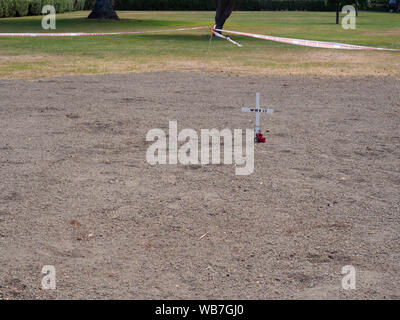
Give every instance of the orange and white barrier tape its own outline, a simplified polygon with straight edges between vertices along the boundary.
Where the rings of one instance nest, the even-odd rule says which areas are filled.
[[[183,28],[166,30],[152,30],[146,31],[126,32],[122,32],[100,33],[81,33],[83,32],[75,33],[0,33],[0,37],[68,37],[91,36],[99,36],[122,35],[133,35],[151,33],[160,33],[167,32],[182,31],[197,30],[209,28],[204,26],[204,27]]]
[[[242,47],[242,45],[228,37],[225,36],[217,32],[212,29],[212,33],[216,36],[220,38],[224,39],[238,46],[238,47]]]
[[[325,48],[333,49],[356,50],[369,50],[392,51],[400,51],[400,49],[382,48],[354,45],[339,43],[320,41],[308,40],[288,38],[248,33],[219,29],[211,28],[214,35],[223,36],[216,32],[215,31],[227,33],[232,34],[241,35],[255,38],[290,44],[310,47]],[[234,41],[226,37],[229,42]],[[239,44],[235,43],[236,44],[240,46]]]

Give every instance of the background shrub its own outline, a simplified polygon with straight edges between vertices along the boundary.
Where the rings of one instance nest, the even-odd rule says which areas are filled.
[[[77,11],[82,10],[84,10],[85,6],[86,0],[75,0],[74,3],[74,5],[73,10]]]
[[[74,0],[42,0],[41,3],[42,7],[45,5],[53,5],[55,8],[57,13],[62,13],[70,11],[74,11],[73,10],[75,2]]]
[[[65,0],[53,0],[53,4],[55,8],[57,13],[64,13],[65,11]]]
[[[29,10],[30,0],[14,0],[15,16],[19,16],[20,17],[28,15]]]
[[[76,10],[89,10],[93,8],[96,0],[0,0],[0,17],[9,17],[31,15],[40,15],[43,6],[48,4],[55,6],[57,14]],[[336,0],[237,0],[237,4],[236,9],[246,11],[268,10],[273,11],[285,10],[294,11],[335,11],[336,7]],[[117,10],[189,10],[196,11],[204,10],[211,11],[215,10],[215,0],[115,0],[115,5]],[[341,0],[341,6],[348,4],[357,4],[360,9],[369,9],[377,7],[386,7],[388,0],[373,0],[368,3],[368,0]]]
[[[97,0],[86,0],[85,3],[84,9],[87,10],[89,10],[93,8],[96,1]],[[121,2],[130,1],[128,0],[122,0]]]
[[[32,0],[30,1],[29,10],[29,15],[40,15],[42,9],[41,0]]]
[[[3,17],[11,17],[15,16],[16,12],[15,11],[15,4],[14,0],[0,0],[0,4],[2,7]]]
[[[335,11],[336,7],[336,0],[237,0],[236,10],[248,11],[269,10],[278,10],[301,11],[305,10],[310,11]],[[215,10],[215,0],[116,0],[116,9],[121,10],[203,10]],[[368,0],[341,0],[342,6],[346,4],[353,4],[358,3],[360,9],[366,9]],[[92,8],[95,0],[86,0],[86,9]],[[378,1],[389,1],[387,0],[375,0]]]
[[[67,12],[74,11],[75,4],[75,0],[65,0],[65,11]]]

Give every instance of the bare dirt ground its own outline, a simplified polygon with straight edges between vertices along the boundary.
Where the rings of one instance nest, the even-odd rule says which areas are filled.
[[[400,81],[393,78],[363,78],[239,77],[201,73],[163,73],[68,77],[30,80],[0,80],[0,299],[106,299],[143,299],[154,298],[169,299],[228,298],[232,299],[299,298],[400,299],[400,112]],[[178,129],[253,128],[255,116],[239,111],[242,106],[254,106],[256,91],[261,93],[263,107],[275,108],[275,114],[262,117],[263,130],[269,130],[266,143],[255,147],[255,172],[249,176],[236,176],[233,165],[185,166],[181,165],[151,166],[146,162],[146,133],[153,128],[168,129],[168,120],[178,120]],[[41,289],[43,265],[55,265],[57,273],[57,289],[49,292]],[[342,269],[346,264],[356,267],[356,290],[342,290]]]

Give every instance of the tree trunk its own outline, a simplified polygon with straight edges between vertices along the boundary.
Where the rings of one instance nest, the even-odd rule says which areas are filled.
[[[217,6],[216,15],[215,19],[216,29],[222,29],[226,20],[228,19],[232,12],[234,8],[236,1],[234,0],[217,0]]]
[[[96,19],[115,20],[119,20],[118,16],[114,10],[114,4],[115,0],[96,0],[95,6],[93,10],[88,17],[88,19]]]

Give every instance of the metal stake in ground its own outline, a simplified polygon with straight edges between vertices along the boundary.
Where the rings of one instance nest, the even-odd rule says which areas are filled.
[[[260,114],[263,113],[271,114],[275,111],[272,109],[261,109],[260,106],[260,93],[256,93],[256,107],[254,108],[242,108],[242,112],[255,112],[256,114],[256,125],[255,134],[256,134],[255,138],[255,142],[260,143],[265,143],[266,139],[263,135],[260,130]]]

